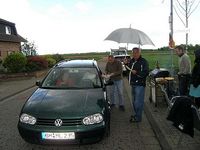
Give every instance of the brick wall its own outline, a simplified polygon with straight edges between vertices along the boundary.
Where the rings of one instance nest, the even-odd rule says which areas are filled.
[[[3,59],[9,54],[7,53],[18,52],[20,51],[20,43],[6,42],[0,42],[0,58]]]

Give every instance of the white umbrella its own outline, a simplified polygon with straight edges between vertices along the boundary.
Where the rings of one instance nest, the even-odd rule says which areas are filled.
[[[137,44],[140,46],[141,45],[153,45],[154,47],[154,44],[150,38],[143,32],[139,30],[131,28],[121,28],[117,29],[110,33],[106,39],[104,40],[116,41],[114,42],[123,43],[127,43],[128,46],[128,43]]]

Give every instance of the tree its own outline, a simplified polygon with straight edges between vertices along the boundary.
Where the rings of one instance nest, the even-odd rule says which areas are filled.
[[[188,29],[188,20],[190,16],[197,8],[200,3],[200,0],[176,0],[175,2],[174,9],[177,15],[183,24],[185,26],[186,30],[189,30]],[[187,31],[186,31],[186,51],[188,48],[188,31]],[[185,18],[185,22],[184,20]]]
[[[26,56],[33,56],[37,55],[37,51],[36,53],[37,48],[34,42],[25,42],[25,43],[21,45],[21,52]]]

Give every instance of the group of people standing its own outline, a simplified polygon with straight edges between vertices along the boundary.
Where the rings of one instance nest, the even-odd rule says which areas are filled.
[[[146,59],[142,57],[140,48],[132,48],[132,58],[128,62],[125,58],[124,63],[126,67],[129,72],[128,77],[129,83],[131,87],[132,99],[132,103],[134,111],[130,118],[130,122],[142,122],[142,114],[144,106],[145,91],[146,83],[146,79],[149,74],[149,65]],[[194,101],[199,108],[200,106],[200,49],[195,51],[195,58],[193,70],[191,67],[191,62],[190,58],[187,54],[182,46],[177,46],[175,49],[176,54],[179,56],[179,70],[178,74],[179,84],[179,95],[183,96],[190,96]],[[105,74],[108,75],[113,82],[113,85],[110,92],[111,108],[116,106],[116,98],[120,99],[119,100],[119,110],[125,111],[125,105],[123,93],[123,73],[122,66],[121,62],[115,59],[113,55],[108,55],[108,61],[105,68]]]
[[[142,115],[144,104],[145,89],[146,83],[146,77],[148,76],[149,72],[149,66],[147,60],[142,57],[141,54],[141,49],[139,48],[133,48],[132,51],[132,58],[130,61],[124,60],[124,64],[126,65],[127,70],[129,70],[129,82],[132,89],[131,91],[132,93],[132,103],[134,110],[134,114],[131,115],[130,122],[141,122],[142,120]],[[111,107],[114,107],[116,104],[116,99],[118,96],[119,102],[119,108],[123,111],[125,111],[124,103],[123,90],[123,86],[122,75],[123,71],[122,70],[122,66],[121,62],[117,60],[111,55],[108,56],[108,61],[105,68],[105,73],[109,75],[114,84],[111,90],[111,97],[110,95],[111,101]]]
[[[179,95],[182,96],[188,96],[192,98],[197,107],[200,107],[200,49],[194,51],[195,60],[194,61],[194,65],[192,69],[191,64],[191,60],[189,56],[187,54],[182,46],[178,46],[174,48],[176,53],[179,57],[179,64],[178,62],[179,68],[178,76],[179,82]]]

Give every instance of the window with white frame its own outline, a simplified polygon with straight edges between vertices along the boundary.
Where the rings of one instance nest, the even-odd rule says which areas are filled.
[[[5,26],[6,34],[11,35],[11,27],[9,26]]]

